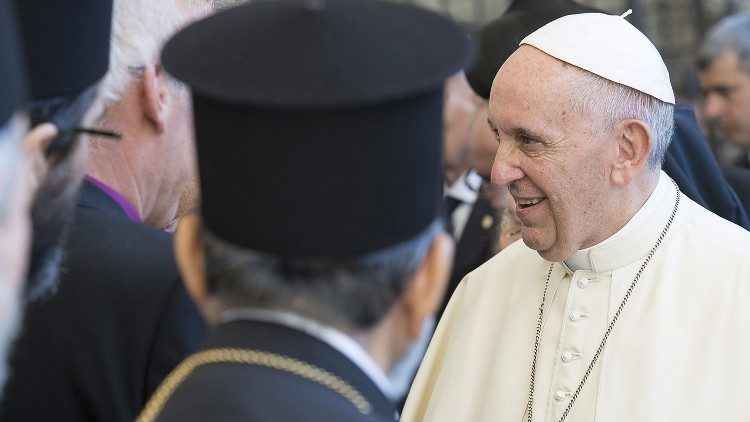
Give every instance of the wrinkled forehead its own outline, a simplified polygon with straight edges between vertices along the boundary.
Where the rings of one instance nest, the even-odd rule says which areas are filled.
[[[519,91],[529,94],[537,92],[558,92],[565,91],[569,84],[580,76],[580,71],[576,67],[551,56],[532,46],[523,45],[507,59],[498,72],[493,82],[490,98],[490,104],[493,97],[501,96],[511,92]]]
[[[488,115],[491,120],[499,119],[513,111],[522,112],[526,114],[534,113],[545,114],[566,112],[570,111],[576,83],[581,76],[580,70],[569,64],[555,58],[529,45],[523,45],[511,55],[501,67],[493,82],[489,102]]]

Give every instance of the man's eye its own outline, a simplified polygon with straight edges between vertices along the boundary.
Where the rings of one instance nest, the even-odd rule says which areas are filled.
[[[724,99],[729,97],[733,91],[733,87],[729,86],[717,86],[703,92],[703,98],[705,99],[714,94]]]
[[[717,89],[717,94],[723,98],[727,98],[731,96],[732,92],[733,91],[731,87],[724,87]]]
[[[539,142],[539,141],[535,139],[531,138],[527,136],[522,135],[520,136],[519,137],[519,143],[524,146],[534,146],[540,143]]]

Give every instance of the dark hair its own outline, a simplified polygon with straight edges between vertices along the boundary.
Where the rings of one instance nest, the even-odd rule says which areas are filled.
[[[422,263],[436,234],[442,229],[441,221],[436,221],[415,237],[392,247],[344,260],[323,257],[317,258],[304,258],[284,257],[241,248],[230,244],[216,237],[205,228],[201,228],[201,239],[205,253],[205,268],[209,293],[218,300],[223,308],[246,307],[289,310],[331,325],[365,329],[372,326],[383,317],[403,291],[404,287]]]
[[[725,17],[714,26],[710,30],[699,50],[697,61],[698,68],[702,71],[707,70],[716,59],[731,51],[737,53],[739,61],[739,68],[746,73],[750,75],[750,13],[746,12],[742,12]]]

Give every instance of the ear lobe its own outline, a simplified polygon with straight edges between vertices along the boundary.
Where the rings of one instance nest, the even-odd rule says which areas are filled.
[[[618,141],[617,142],[617,157],[613,164],[611,177],[614,184],[621,187],[628,185],[633,178],[640,173],[647,165],[649,157],[653,148],[653,136],[651,130],[644,122],[634,119],[626,119],[619,124],[617,130]]]
[[[407,323],[408,335],[410,339],[419,337],[424,322],[427,317],[434,315],[438,307],[442,302],[452,268],[454,251],[454,243],[452,237],[444,233],[439,233],[435,238],[421,266],[410,280],[402,297],[408,320]]]
[[[159,65],[150,62],[145,68],[142,76],[143,92],[143,107],[146,118],[153,124],[155,129],[158,134],[162,134],[165,130],[166,114],[166,101],[169,94],[166,88],[166,83],[163,71]]]
[[[181,217],[174,236],[174,249],[177,265],[188,292],[201,310],[205,313],[208,300],[208,293],[206,283],[203,249],[198,233],[199,227],[199,221],[197,216],[193,215]]]

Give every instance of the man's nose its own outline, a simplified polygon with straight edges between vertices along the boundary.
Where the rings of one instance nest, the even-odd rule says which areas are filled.
[[[491,180],[494,185],[500,186],[504,186],[514,181],[522,179],[525,173],[521,170],[517,161],[507,149],[500,147],[497,151],[491,172]]]
[[[707,95],[704,99],[703,104],[703,112],[706,119],[712,120],[721,117],[724,113],[725,104],[725,100],[721,99],[718,95],[712,93]]]

